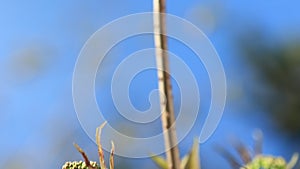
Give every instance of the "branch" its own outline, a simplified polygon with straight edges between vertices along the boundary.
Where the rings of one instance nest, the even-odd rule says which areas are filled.
[[[164,136],[166,152],[166,156],[168,164],[168,169],[180,169],[180,163],[179,152],[177,144],[177,139],[176,135],[174,111],[172,91],[170,76],[167,72],[169,72],[169,64],[167,51],[168,51],[167,43],[166,30],[166,20],[165,18],[166,8],[165,0],[153,0],[154,22],[154,37],[156,53],[156,61],[158,72],[158,85],[160,93],[160,104],[162,125]]]

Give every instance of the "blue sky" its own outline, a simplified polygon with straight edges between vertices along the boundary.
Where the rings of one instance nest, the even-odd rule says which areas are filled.
[[[72,104],[72,75],[77,56],[84,43],[92,33],[105,24],[122,16],[139,12],[148,12],[152,10],[152,2],[148,0],[141,2],[131,0],[127,1],[77,1],[29,1],[23,2],[11,0],[13,1],[2,1],[0,8],[0,79],[0,112],[2,116],[0,120],[1,142],[0,167],[11,159],[16,158],[24,151],[31,151],[28,157],[36,157],[41,163],[46,161],[37,153],[43,148],[50,153],[54,138],[53,130],[58,130],[53,125],[62,130],[56,137],[62,136],[67,132],[80,128]],[[213,1],[192,1],[168,1],[167,9],[169,13],[188,19],[196,25],[208,32],[208,36],[216,48],[223,62],[228,82],[229,97],[232,90],[243,91],[243,78],[236,72],[247,72],[240,61],[231,38],[235,31],[246,29],[253,25],[257,25],[280,41],[284,41],[295,35],[299,34],[300,22],[300,15],[298,9],[300,5],[300,1],[285,1],[281,0],[275,1]],[[260,118],[259,122],[254,123],[248,119],[258,120],[257,113],[245,119],[245,114],[238,113],[240,110],[238,104],[246,105],[248,100],[237,98],[229,99],[222,122],[214,135],[208,143],[203,145],[203,152],[211,151],[210,145],[223,139],[234,133],[251,144],[251,132],[258,127],[266,130],[266,152],[282,154],[288,157],[295,147],[285,148],[286,140],[278,137],[267,117]],[[213,15],[216,8],[222,15],[215,15],[217,26],[212,28],[204,21],[193,17],[193,11],[202,7],[210,10]],[[198,134],[195,128],[182,146],[183,152],[189,147],[193,136]],[[60,166],[55,156],[59,154],[51,153],[49,166]],[[126,47],[119,49],[120,55],[126,53]],[[131,47],[127,52],[144,46]],[[174,51],[181,48],[174,48],[179,44],[173,43]],[[209,102],[205,101],[203,107],[208,107]],[[196,69],[201,63],[191,65]],[[207,156],[212,157],[217,154],[213,153]],[[205,74],[205,69],[198,72]],[[82,138],[86,136],[81,133]]]

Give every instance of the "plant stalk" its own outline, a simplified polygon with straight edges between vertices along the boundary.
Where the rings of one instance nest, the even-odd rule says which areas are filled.
[[[166,11],[166,0],[153,0],[154,22],[154,36],[156,59],[158,78],[158,84],[160,99],[160,103],[162,126],[164,134],[165,147],[166,151],[166,157],[168,164],[168,169],[180,169],[180,160],[176,134],[174,109],[171,82],[169,73],[168,47],[167,43],[166,28],[166,19],[165,15]]]

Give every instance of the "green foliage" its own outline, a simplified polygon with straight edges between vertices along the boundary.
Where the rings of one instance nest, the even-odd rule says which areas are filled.
[[[200,165],[199,148],[199,143],[197,139],[195,139],[193,144],[192,148],[187,156],[183,158],[182,163],[183,167],[181,168],[186,169],[200,169]],[[186,163],[185,161],[186,159]]]
[[[198,169],[202,168],[200,166],[199,147],[199,143],[197,139],[195,139],[192,147],[190,151],[181,161],[181,168],[184,169]],[[152,160],[162,169],[168,169],[168,165],[167,161],[163,158],[159,156],[151,156]]]
[[[159,167],[162,169],[168,169],[168,164],[166,160],[162,157],[158,156],[153,156],[151,157],[152,159],[158,166]]]
[[[281,157],[266,156],[262,155],[258,155],[249,163],[243,167],[239,168],[242,169],[292,169],[295,165],[298,159],[298,154],[294,154],[290,162],[288,163]]]
[[[248,32],[241,36],[242,38],[239,43],[241,51],[245,56],[247,62],[252,68],[255,75],[255,81],[253,81],[250,87],[253,99],[255,105],[260,105],[264,112],[268,112],[271,118],[278,127],[292,136],[299,137],[300,127],[300,122],[299,124],[300,116],[299,112],[300,110],[300,68],[300,40],[295,40],[291,39],[285,42],[273,40],[272,37],[267,37],[268,33],[257,31],[255,32]]]
[[[262,152],[262,147],[263,133],[259,130],[257,130],[254,134],[255,143],[253,151],[248,150],[246,146],[240,142],[236,142],[235,141],[234,148],[243,162],[243,164],[242,164],[228,151],[221,147],[218,147],[218,150],[221,155],[227,159],[233,169],[238,169],[236,168],[243,169],[293,169],[297,163],[298,161],[299,155],[298,153],[294,153],[291,159],[288,163],[281,157],[277,157],[269,155],[263,155]]]

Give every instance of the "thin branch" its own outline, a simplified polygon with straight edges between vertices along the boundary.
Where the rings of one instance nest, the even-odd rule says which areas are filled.
[[[96,130],[96,141],[98,148],[98,153],[100,165],[100,167],[105,169],[106,167],[104,158],[104,154],[102,148],[101,141],[100,143],[101,137],[101,133],[102,129],[105,125],[108,122],[104,122],[103,124],[99,126]]]
[[[111,146],[112,146],[110,154],[110,169],[114,169],[114,155],[115,147],[113,141],[111,141]]]
[[[238,153],[242,160],[243,160],[244,164],[250,163],[252,160],[250,152],[248,151],[245,145],[244,145],[240,142],[235,142],[237,143],[233,143],[235,144],[233,145],[235,149]]]
[[[242,167],[243,168],[241,164],[239,164],[238,160],[228,151],[222,147],[217,145],[216,147],[215,145],[215,150],[219,153],[226,159],[227,159],[233,169],[238,169]]]
[[[156,61],[158,72],[158,85],[160,93],[160,102],[161,114],[162,126],[164,134],[165,145],[166,149],[166,156],[168,164],[168,169],[180,169],[180,165],[179,150],[178,150],[176,133],[175,124],[174,109],[172,91],[170,76],[168,73],[169,71],[169,64],[167,52],[168,48],[167,46],[166,27],[166,21],[165,17],[166,9],[166,4],[165,0],[153,0],[154,22],[154,37],[156,53]]]
[[[77,152],[80,152],[83,157],[87,167],[91,169],[97,169],[91,165],[87,155],[86,154],[75,142],[74,144],[75,148],[79,151]]]

